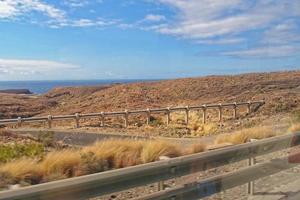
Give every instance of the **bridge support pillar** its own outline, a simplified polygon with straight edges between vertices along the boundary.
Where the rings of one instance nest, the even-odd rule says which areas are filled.
[[[237,104],[238,103],[234,102],[233,109],[233,118],[236,119],[237,119]]]
[[[22,125],[22,118],[20,117],[18,117],[17,126],[19,129]]]
[[[129,124],[128,119],[129,114],[128,110],[125,110],[124,119],[124,127],[127,128]]]
[[[52,127],[52,116],[50,115],[48,115],[48,119],[47,120],[48,124],[48,128],[51,129]]]
[[[206,123],[207,115],[207,108],[205,104],[202,109],[203,112],[202,119],[204,125]]]
[[[79,123],[80,117],[79,113],[76,113],[75,116],[75,128],[80,128],[80,124]]]
[[[186,106],[185,113],[185,122],[187,126],[189,123],[189,106]]]
[[[223,120],[223,109],[222,104],[219,104],[218,111],[218,117],[219,115],[218,119],[219,117],[219,122],[222,122]]]
[[[147,125],[150,125],[151,117],[151,113],[149,107],[147,110],[146,116],[147,114],[146,118],[147,117],[146,121]]]
[[[170,109],[168,106],[166,113],[166,121],[168,127],[169,125],[171,120],[170,115]]]
[[[105,121],[104,123],[105,119],[104,112],[101,112],[100,119],[100,126],[103,127],[105,126]]]
[[[247,114],[250,114],[251,110],[251,102],[250,100],[247,104]]]

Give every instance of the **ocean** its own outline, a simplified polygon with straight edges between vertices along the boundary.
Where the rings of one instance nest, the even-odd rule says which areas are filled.
[[[54,81],[0,81],[0,90],[9,89],[29,89],[32,93],[37,94],[43,94],[56,87],[79,86],[93,86],[110,84],[117,83],[127,83],[140,82],[155,81],[153,80],[147,80],[131,79],[127,79],[121,80],[123,79],[118,79],[116,80],[74,80]]]

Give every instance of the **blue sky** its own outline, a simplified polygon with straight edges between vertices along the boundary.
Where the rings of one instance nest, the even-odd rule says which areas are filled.
[[[171,78],[197,76],[213,74],[232,74],[248,72],[286,70],[300,69],[300,0],[294,0],[137,0],[63,0],[59,1],[41,0],[0,0],[0,80],[36,80],[73,79],[132,79]]]

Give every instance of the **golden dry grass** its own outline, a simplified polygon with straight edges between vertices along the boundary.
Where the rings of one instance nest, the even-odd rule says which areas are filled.
[[[24,158],[7,163],[4,164],[0,166],[0,172],[7,173],[12,177],[14,178],[14,182],[19,183],[17,182],[25,181],[31,184],[34,184],[40,182],[43,176],[43,172],[42,170],[35,160],[27,159],[22,159]]]
[[[176,145],[161,141],[151,141],[147,143],[146,143],[141,152],[141,160],[144,164],[145,163],[151,162],[159,160],[159,157],[162,156],[166,156],[171,158],[173,157],[177,157],[181,155],[182,155],[182,153],[179,147]]]
[[[27,158],[20,159],[0,165],[0,174],[8,174],[8,177],[13,177],[13,181],[9,181],[16,183],[25,182],[29,184],[34,184],[71,177],[89,174],[103,171],[111,169],[121,168],[159,160],[160,156],[166,156],[171,158],[183,155],[197,153],[205,151],[205,145],[201,143],[197,143],[190,147],[181,149],[178,145],[169,142],[157,140],[115,140],[108,140],[100,141],[90,146],[84,147],[81,149],[70,149],[51,152],[46,155],[40,160],[35,160]]]
[[[207,148],[205,144],[203,143],[197,143],[193,144],[190,148],[186,149],[186,150],[184,154],[191,154],[203,152],[207,150]]]
[[[52,152],[48,154],[47,154],[43,160],[40,164],[41,169],[45,175],[54,174],[52,173],[60,174],[64,175],[68,177],[72,177],[74,175],[76,168],[80,165],[81,159],[80,153],[78,151],[72,150],[63,150],[61,151]]]
[[[93,153],[98,160],[104,159],[107,160],[110,168],[119,168],[131,166],[135,165],[140,164],[140,153],[143,147],[144,142],[136,140],[104,140],[106,141],[97,142],[93,145],[88,147],[83,148],[82,152],[85,153]]]
[[[300,132],[300,123],[294,123],[289,127],[288,131],[292,133]]]
[[[268,127],[253,127],[255,128],[243,129],[244,130],[234,132],[229,135],[228,134],[224,135],[219,135],[215,140],[215,144],[227,143],[236,144],[240,144],[245,143],[251,139],[260,139],[272,137],[277,135],[277,134],[272,128]]]

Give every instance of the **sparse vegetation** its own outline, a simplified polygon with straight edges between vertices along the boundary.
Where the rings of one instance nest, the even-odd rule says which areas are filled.
[[[44,152],[44,147],[42,144],[36,143],[23,144],[13,143],[14,144],[6,145],[0,145],[0,163],[7,162],[8,162],[14,159],[24,157],[32,157],[42,156],[42,155]]]
[[[0,187],[9,184],[20,184],[24,185],[33,184],[66,178],[94,173],[113,169],[126,167],[159,160],[160,156],[175,157],[183,155],[201,152],[205,150],[205,145],[201,143],[195,144],[189,148],[182,149],[177,145],[168,142],[156,140],[127,140],[106,140],[97,142],[93,145],[81,148],[82,149],[68,149],[51,152],[47,154],[39,159],[25,158],[17,159],[0,165],[0,177],[4,177],[0,181]]]
[[[19,138],[17,135],[9,131],[5,130],[1,129],[3,130],[0,130],[0,164],[3,163],[8,162],[12,160],[24,157],[34,158],[37,157],[42,157],[42,154],[43,156],[45,150],[44,145],[32,139],[25,136]]]
[[[55,144],[54,139],[54,133],[50,131],[40,131],[38,135],[38,141],[39,141],[46,146],[53,146],[55,145],[54,142]]]
[[[158,141],[151,141],[147,143],[146,143],[141,152],[141,161],[144,163],[152,162],[158,160],[160,156],[175,157],[182,155],[182,153],[179,148],[178,146],[166,142]]]
[[[206,151],[206,145],[203,143],[197,143],[193,144],[190,148],[189,147],[185,153],[186,154],[191,154],[198,153]]]
[[[296,132],[300,132],[300,123],[294,123],[290,126],[289,131],[289,132],[296,133]]]
[[[231,133],[230,135],[228,134],[224,135],[220,135],[215,139],[215,143],[218,144],[224,143],[239,144],[245,143],[251,139],[260,139],[272,137],[277,135],[276,131],[269,127],[255,127],[253,128],[245,129]]]

